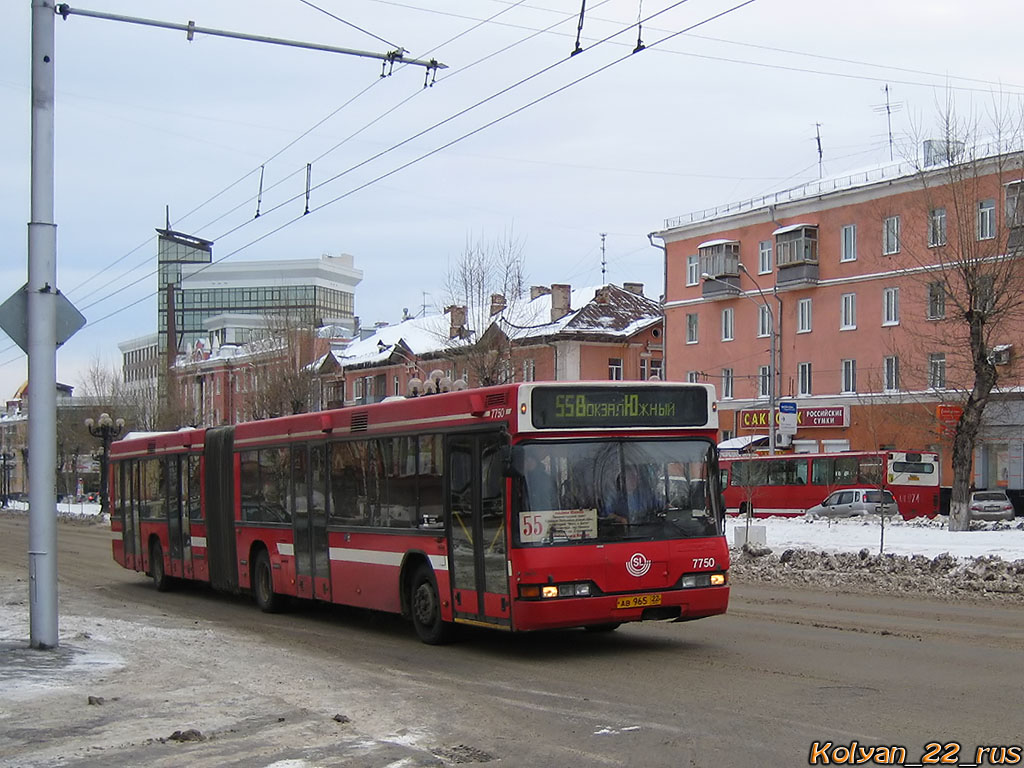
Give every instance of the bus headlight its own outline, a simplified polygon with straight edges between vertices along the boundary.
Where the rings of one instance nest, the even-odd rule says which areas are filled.
[[[554,585],[550,584],[542,585],[519,585],[519,598],[534,599],[540,598],[544,599],[559,598],[586,597],[593,596],[592,586],[590,582],[573,582]]]

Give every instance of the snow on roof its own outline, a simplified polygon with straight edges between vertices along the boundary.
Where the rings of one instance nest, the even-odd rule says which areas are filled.
[[[570,297],[570,311],[562,317],[551,321],[552,295],[545,294],[524,303],[512,303],[500,317],[500,327],[509,337],[519,341],[559,334],[598,334],[626,338],[661,319],[661,307],[657,302],[614,285],[610,284],[572,289]]]
[[[794,224],[781,227],[773,231],[773,236],[783,234],[807,227],[817,227],[817,224],[807,223],[801,223],[797,224]]]
[[[698,245],[698,249],[713,247],[719,245],[738,243],[739,241],[732,239],[714,239],[703,242]]]
[[[466,343],[458,339],[449,338],[451,323],[449,314],[439,314],[418,318],[411,318],[395,325],[383,326],[366,339],[354,341],[342,349],[335,351],[335,356],[343,367],[386,361],[394,353],[396,346],[400,344],[409,350],[411,354],[418,357],[437,352]]]
[[[877,184],[911,178],[923,172],[943,168],[947,163],[927,163],[926,159],[917,159],[910,161],[884,162],[842,172],[828,177],[810,180],[804,183],[756,197],[736,202],[732,202],[666,219],[663,228],[668,230],[766,208],[770,206],[816,198],[836,192],[847,191]],[[1015,151],[1015,147],[1004,138],[981,138],[973,147],[961,152],[957,156],[978,160],[995,157],[1002,153]]]

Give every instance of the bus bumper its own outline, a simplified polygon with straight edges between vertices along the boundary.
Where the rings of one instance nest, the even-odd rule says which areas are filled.
[[[727,586],[705,587],[656,592],[662,598],[659,604],[639,607],[617,608],[619,599],[625,597],[643,597],[639,595],[604,595],[587,597],[539,600],[515,600],[513,604],[513,628],[517,631],[525,631],[562,628],[652,620],[673,621],[687,621],[726,613],[731,589]]]

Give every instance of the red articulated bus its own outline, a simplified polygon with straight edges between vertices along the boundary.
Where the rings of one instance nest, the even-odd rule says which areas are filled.
[[[444,642],[458,623],[515,631],[576,627],[605,630],[636,620],[690,620],[723,613],[727,610],[729,561],[719,489],[716,441],[718,420],[713,388],[707,385],[654,382],[521,383],[417,397],[223,427],[128,435],[111,446],[113,556],[124,567],[149,574],[160,591],[179,579],[207,582],[220,591],[251,592],[263,611],[277,611],[289,597],[316,600],[404,614],[425,643]]]
[[[935,516],[939,510],[939,461],[936,453],[904,451],[871,451],[720,458],[723,491],[728,514],[745,514],[749,506],[757,517],[803,515],[807,509],[820,503],[833,491],[851,488],[883,488],[894,494],[901,517],[908,519],[921,516]]]

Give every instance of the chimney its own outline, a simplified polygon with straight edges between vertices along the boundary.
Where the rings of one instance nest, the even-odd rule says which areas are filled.
[[[568,284],[551,284],[551,321],[554,322],[562,318],[570,312],[570,306],[571,286]]]
[[[490,296],[490,317],[498,314],[506,308],[506,300],[503,294],[497,293]]]
[[[541,286],[531,286],[530,291],[530,297],[531,301],[541,296],[550,294],[551,290],[546,286]]]
[[[453,305],[446,308],[444,311],[450,315],[450,331],[449,338],[461,338],[465,330],[467,311],[466,306],[459,306]]]
[[[611,300],[611,291],[609,286],[603,286],[596,289],[594,298],[596,303],[601,304],[609,304]]]
[[[623,288],[627,291],[636,295],[643,296],[643,283],[631,282],[623,282]]]

